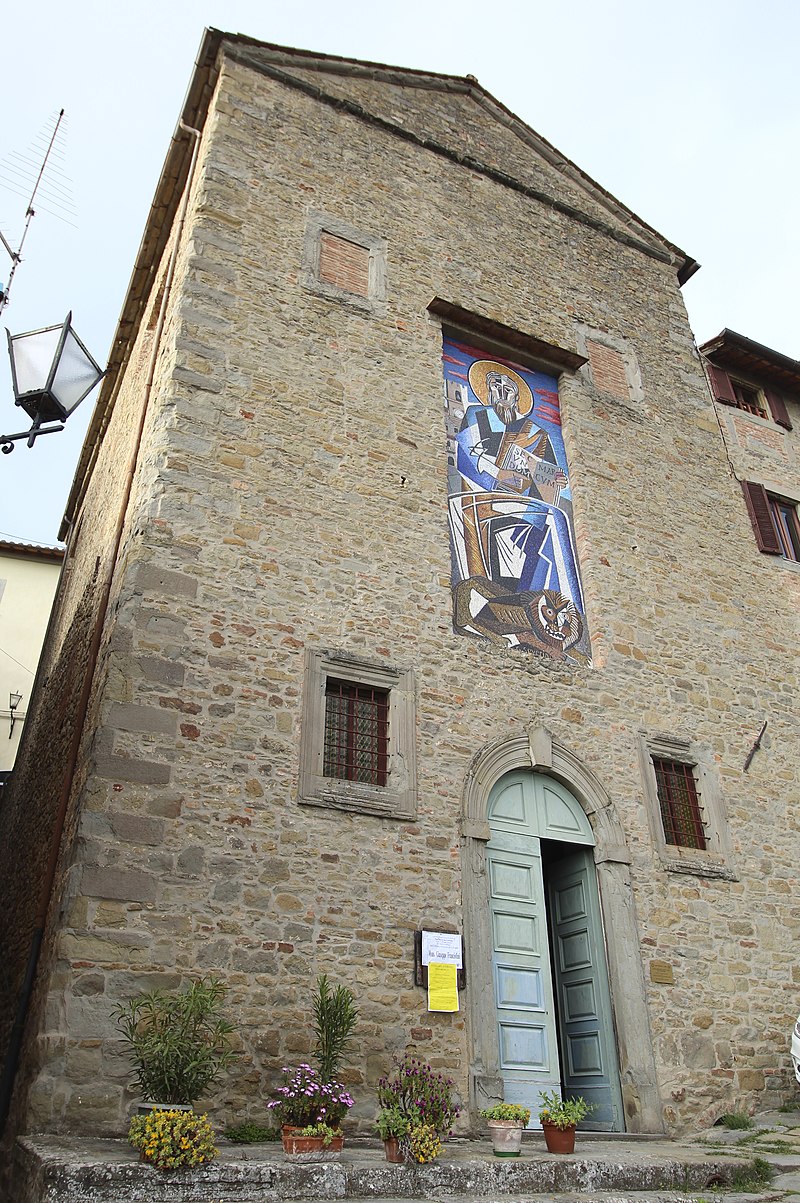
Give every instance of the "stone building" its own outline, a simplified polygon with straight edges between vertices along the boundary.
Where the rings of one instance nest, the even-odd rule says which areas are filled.
[[[54,1131],[119,1132],[132,1099],[109,1011],[139,989],[213,972],[229,985],[228,1010],[241,1026],[242,1058],[210,1102],[217,1116],[262,1119],[281,1067],[309,1054],[308,1003],[318,971],[354,988],[361,1013],[357,1054],[347,1071],[362,1128],[373,1119],[375,1079],[408,1047],[451,1073],[465,1107],[465,1131],[489,1099],[536,1099],[543,1087],[576,1091],[596,1102],[596,1128],[669,1132],[781,1101],[790,1087],[787,1043],[800,983],[785,951],[800,933],[797,903],[797,545],[767,557],[756,543],[739,479],[755,482],[797,514],[799,365],[727,332],[704,350],[709,364],[760,394],[765,382],[784,407],[755,413],[710,389],[679,291],[697,265],[515,117],[476,82],[291,50],[207,31],[141,243],[107,374],[67,507],[67,565],[2,835],[13,920],[2,937],[9,981],[4,1042],[16,1071],[13,1124]],[[414,933],[458,933],[463,951],[457,1012],[430,1011]],[[36,984],[18,1007],[25,1038],[10,1037],[12,1005],[28,965]]]

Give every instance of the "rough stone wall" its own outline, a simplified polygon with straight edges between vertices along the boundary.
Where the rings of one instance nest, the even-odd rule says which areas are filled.
[[[42,1037],[32,1124],[119,1132],[128,1104],[125,1065],[108,1016],[113,1001],[155,983],[175,983],[198,972],[219,974],[230,987],[228,1010],[241,1026],[241,1061],[210,1101],[219,1117],[260,1119],[281,1067],[310,1054],[307,1005],[318,971],[354,988],[361,1010],[357,1056],[347,1071],[362,1125],[372,1119],[375,1078],[409,1045],[454,1076],[463,1100],[468,1094],[466,1016],[430,1014],[412,979],[412,932],[421,925],[462,928],[461,797],[471,760],[486,745],[540,723],[589,767],[611,796],[626,831],[643,960],[669,963],[673,983],[649,980],[647,1003],[667,1124],[676,1128],[767,1099],[787,1084],[785,1045],[796,1003],[784,951],[797,925],[791,894],[796,859],[782,833],[793,830],[797,673],[784,644],[754,637],[751,615],[775,628],[791,622],[788,593],[767,592],[736,481],[732,480],[672,267],[587,225],[240,65],[222,72],[181,266],[171,359],[156,391],[133,508],[135,533],[116,587],[95,761],[86,764],[82,820]],[[426,311],[434,295],[571,350],[594,331],[618,341],[636,368],[630,394],[599,389],[588,367],[560,379],[565,442],[572,473],[576,535],[593,643],[592,669],[551,664],[452,633],[439,324]],[[416,820],[407,822],[297,805],[304,657],[306,648],[333,648],[416,671],[418,795]],[[638,731],[686,736],[709,750],[726,810],[736,879],[667,871],[654,850],[638,754]],[[302,283],[307,222],[319,212],[386,242],[386,301],[368,306],[325,296]],[[766,713],[770,734],[747,776],[741,766]],[[138,392],[132,371],[120,396],[119,429]],[[492,126],[475,106],[476,138],[492,138]]]
[[[0,1048],[4,1059],[41,905],[47,917],[4,1147],[19,1130],[45,1126],[74,1094],[66,1084],[75,1070],[84,1085],[75,1102],[92,1126],[94,1106],[105,1111],[109,1095],[103,1081],[97,1033],[73,1022],[82,994],[92,992],[91,979],[75,987],[70,960],[64,961],[60,928],[86,927],[88,906],[78,895],[81,869],[74,864],[91,846],[89,834],[95,821],[83,795],[86,780],[91,778],[97,749],[102,760],[104,745],[100,721],[108,669],[130,638],[118,617],[117,589],[111,580],[109,622],[94,659],[92,652],[105,590],[115,571],[116,529],[123,504],[124,480],[133,451],[155,337],[154,294],[148,315],[130,359],[82,505],[69,534],[64,571],[56,598],[15,772],[5,791],[0,821],[0,875],[4,883],[3,959]],[[65,811],[52,894],[43,901],[46,872],[62,804]],[[69,766],[86,681],[92,685],[74,776]],[[135,514],[122,534],[122,563],[138,541]],[[161,340],[161,360],[171,372],[169,321]],[[146,480],[141,494],[152,497],[152,480]],[[147,472],[147,451],[138,465],[140,474]],[[164,263],[155,278],[163,282]]]

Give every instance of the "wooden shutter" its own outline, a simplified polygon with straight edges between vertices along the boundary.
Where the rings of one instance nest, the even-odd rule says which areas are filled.
[[[737,402],[730,379],[725,371],[707,362],[706,366],[710,381],[712,392],[716,400],[725,404],[736,406]]]
[[[792,425],[788,413],[786,405],[782,396],[769,390],[764,390],[767,401],[774,421],[786,429],[791,431]]]
[[[754,482],[741,481],[748,512],[750,516],[759,550],[765,553],[781,555],[782,551],[780,542],[772,520],[768,496],[763,486]]]

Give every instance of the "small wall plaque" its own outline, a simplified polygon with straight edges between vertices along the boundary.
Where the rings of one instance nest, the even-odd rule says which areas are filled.
[[[650,978],[652,982],[659,984],[674,984],[674,974],[672,965],[667,962],[659,960],[650,961]]]

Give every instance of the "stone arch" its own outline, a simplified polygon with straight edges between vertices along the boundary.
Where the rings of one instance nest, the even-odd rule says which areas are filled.
[[[522,768],[552,776],[570,790],[585,811],[595,836],[594,856],[605,929],[608,964],[626,1128],[632,1132],[664,1132],[664,1123],[652,1046],[627,841],[611,797],[594,773],[568,746],[554,739],[546,728],[533,725],[526,730],[489,745],[476,754],[466,776],[462,798],[463,878],[465,950],[470,984],[467,1001],[470,1062],[471,1104],[477,1111],[502,1097],[496,1026],[487,1020],[495,1011],[485,846],[491,836],[486,809],[491,789],[504,774]]]

